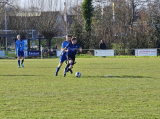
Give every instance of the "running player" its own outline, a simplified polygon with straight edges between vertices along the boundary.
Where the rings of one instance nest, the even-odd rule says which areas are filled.
[[[58,76],[58,73],[64,61],[67,60],[67,53],[65,52],[64,51],[60,57],[59,64],[56,70],[55,76]],[[66,39],[62,44],[61,51],[67,46],[70,41],[72,36],[70,35],[66,35]],[[72,69],[71,72],[72,74]]]
[[[62,55],[63,52],[68,52],[67,56],[68,54],[68,63],[64,71],[64,78],[66,75],[66,73],[72,69],[74,64],[75,64],[75,59],[78,48],[80,52],[82,52],[82,48],[78,45],[80,44],[77,44],[77,38],[75,37],[71,39],[71,43],[70,43],[62,50],[60,55]]]
[[[17,35],[17,39],[18,39],[16,42],[15,54],[18,55],[18,68],[20,68],[20,57],[22,57],[21,66],[24,67],[23,63],[24,61],[24,50],[25,52],[24,47],[24,42],[25,41],[21,40],[20,35]]]

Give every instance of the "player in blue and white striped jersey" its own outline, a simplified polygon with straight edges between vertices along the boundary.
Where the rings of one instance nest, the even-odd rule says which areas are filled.
[[[68,58],[68,63],[64,71],[64,77],[65,77],[67,72],[70,71],[71,71],[71,68],[72,70],[74,63],[75,65],[75,60],[78,49],[81,53],[82,51],[82,49],[78,43],[77,45],[77,38],[75,37],[71,39],[71,43],[68,44],[61,52],[60,56],[61,56],[63,52],[67,52]]]

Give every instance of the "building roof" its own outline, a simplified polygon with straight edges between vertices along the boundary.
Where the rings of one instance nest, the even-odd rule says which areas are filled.
[[[37,16],[41,16],[41,12],[20,12],[15,15],[17,16],[26,17]]]

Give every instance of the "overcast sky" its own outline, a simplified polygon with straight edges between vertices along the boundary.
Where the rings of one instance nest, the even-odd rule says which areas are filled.
[[[59,10],[63,11],[64,9],[64,2],[66,1],[67,5],[67,8],[69,8],[69,6],[75,6],[77,5],[77,1],[78,1],[78,4],[81,4],[83,1],[84,0],[12,0],[14,5],[17,5],[22,8],[27,9],[31,7],[32,6],[39,8],[40,10],[49,11],[59,11]],[[113,1],[111,0],[102,0],[105,1]],[[143,0],[137,0],[140,1],[145,1]],[[95,4],[99,4],[98,2]],[[94,1],[96,0],[92,0]]]
[[[73,6],[77,5],[77,0],[17,0],[14,2],[12,3],[15,4],[16,4],[22,8],[25,8],[26,9],[32,6],[33,5],[35,7],[47,10],[54,10],[59,11],[59,10],[63,11],[64,7],[64,2],[66,1],[66,2],[68,6],[69,8],[69,6]],[[83,1],[84,0],[78,0],[78,4],[81,4]],[[44,1],[46,2],[43,2]]]

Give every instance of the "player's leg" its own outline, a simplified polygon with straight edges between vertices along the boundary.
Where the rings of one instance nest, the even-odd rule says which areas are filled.
[[[69,60],[68,63],[65,68],[65,72],[67,69],[70,65]],[[67,71],[70,71],[71,74],[74,72],[70,69]]]
[[[71,56],[70,60],[71,58],[70,64],[71,64],[69,68],[68,68],[70,72],[72,72],[71,68],[72,70],[74,63],[75,65],[75,56]]]
[[[66,70],[69,66],[70,65],[68,57],[68,55],[66,56],[67,60],[66,59],[65,62],[67,65],[66,66],[64,71],[66,71]],[[66,61],[68,61],[68,63],[66,63]]]
[[[59,65],[57,67],[56,71],[55,76],[58,76],[58,73],[63,63],[66,59],[66,58],[67,57],[62,55],[60,58]]]
[[[66,56],[67,60],[66,58],[65,63],[66,65],[68,60],[68,56]]]
[[[70,65],[67,70],[67,72],[71,70],[73,66],[73,60],[71,60],[69,61]]]
[[[18,68],[20,68],[20,51],[17,52],[18,60]]]
[[[18,55],[18,68],[20,68],[20,57]]]
[[[73,60],[71,59],[69,59],[68,63],[64,71],[64,77],[65,77],[67,72],[71,70],[71,68],[73,65]]]
[[[73,72],[70,68],[69,70],[72,75]],[[67,58],[68,60],[68,55]]]
[[[23,63],[24,61],[24,53],[25,52],[21,51],[22,61],[21,62],[21,66],[24,67]]]
[[[65,68],[64,70],[65,72],[70,65],[69,60],[68,63]]]
[[[55,76],[58,76],[58,73],[63,63],[61,62],[60,61],[58,67],[57,65]]]
[[[71,74],[73,74],[73,71],[72,70],[73,66],[76,62],[73,61],[72,65],[72,68],[70,68],[67,70],[70,71]]]
[[[76,63],[75,60],[75,56],[74,56],[71,58],[72,60],[70,67],[69,66],[68,71],[70,71],[71,75],[73,73],[72,69],[74,64]]]
[[[70,57],[69,59],[67,54],[67,58],[68,64],[66,66],[65,70],[64,70],[65,72],[70,65],[70,61],[68,60],[72,59],[70,55],[69,57]],[[71,74],[74,72],[70,69],[67,71],[70,71]]]
[[[68,54],[66,54],[66,57],[65,64],[67,64],[68,58]]]

